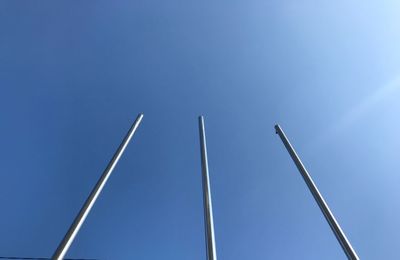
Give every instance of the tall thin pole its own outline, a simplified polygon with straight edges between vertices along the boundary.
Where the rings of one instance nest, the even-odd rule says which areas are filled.
[[[131,127],[111,160],[98,181],[72,224],[55,252],[52,257],[53,260],[61,260],[63,259],[79,230],[97,199],[102,190],[116,165],[127,146],[133,136],[141,121],[143,117],[143,114],[139,114]]]
[[[217,259],[214,230],[211,195],[210,188],[209,172],[208,167],[207,151],[205,131],[204,120],[203,116],[199,116],[199,121],[200,142],[201,154],[202,179],[203,195],[204,210],[205,232],[206,246],[207,256],[207,260],[217,260]]]
[[[359,258],[336,220],[324,199],[313,181],[310,175],[303,164],[283,131],[279,125],[275,125],[276,132],[280,137],[291,157],[297,167],[308,187],[318,205],[330,226],[337,239],[346,255],[348,259],[353,260],[358,260]]]

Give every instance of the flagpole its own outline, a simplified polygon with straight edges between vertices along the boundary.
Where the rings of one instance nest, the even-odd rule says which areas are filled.
[[[120,145],[106,168],[98,181],[78,214],[55,252],[52,257],[53,260],[62,260],[66,254],[73,241],[80,229],[90,211],[97,199],[105,185],[112,172],[135,132],[143,118],[143,114],[139,114]]]
[[[314,198],[318,205],[331,228],[341,246],[346,255],[349,260],[359,260],[359,258],[334,216],[328,206],[306,169],[282,129],[279,125],[275,125],[276,132],[280,137],[287,150],[302,176]]]
[[[211,196],[209,175],[207,153],[206,138],[205,134],[204,117],[200,115],[199,120],[200,146],[201,150],[201,156],[202,178],[203,195],[204,211],[205,232],[206,246],[207,256],[207,260],[217,260],[214,229],[213,217]]]

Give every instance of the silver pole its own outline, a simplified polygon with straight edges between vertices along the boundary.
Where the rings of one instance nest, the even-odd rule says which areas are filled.
[[[211,194],[210,189],[210,185],[208,165],[207,152],[205,132],[204,120],[203,116],[199,116],[199,121],[200,142],[201,154],[202,179],[203,195],[204,211],[205,231],[205,235],[207,256],[207,260],[217,260],[217,259],[214,230]]]
[[[276,132],[280,137],[291,157],[298,169],[307,185],[318,205],[330,226],[348,259],[353,260],[359,260],[359,258],[336,220],[324,199],[306,169],[302,162],[287,138],[285,134],[279,125],[275,125]]]
[[[70,246],[90,211],[97,199],[107,181],[120,158],[134,134],[140,123],[143,117],[143,114],[139,114],[131,127],[111,160],[98,181],[77,216],[55,252],[52,257],[53,260],[62,260],[67,252]]]

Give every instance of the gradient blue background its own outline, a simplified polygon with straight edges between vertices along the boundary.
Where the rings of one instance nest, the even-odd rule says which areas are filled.
[[[205,114],[218,256],[220,260],[267,259],[345,259],[344,254],[273,128],[278,121],[283,127],[350,240],[362,259],[400,259],[400,180],[399,139],[400,85],[400,6],[397,1],[309,1],[305,0],[277,1],[248,0],[244,1],[145,0],[141,1],[0,1],[0,255],[50,257],[139,111],[145,113],[143,122],[69,251],[68,258],[205,260],[205,253],[197,115]]]

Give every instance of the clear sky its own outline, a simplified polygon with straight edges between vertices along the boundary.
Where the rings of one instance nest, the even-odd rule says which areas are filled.
[[[333,260],[346,258],[274,129],[275,122],[281,124],[361,259],[400,259],[400,159],[399,117],[400,107],[400,6],[397,1],[329,0],[316,1],[300,0],[285,1],[245,0],[213,1],[177,0],[101,1],[10,1],[0,1],[0,256],[21,256],[50,257],[139,111],[145,114],[141,125],[73,244],[67,256],[74,258],[123,259],[204,260],[205,254],[199,145],[197,115],[205,115],[218,258],[222,260],[300,259]]]

